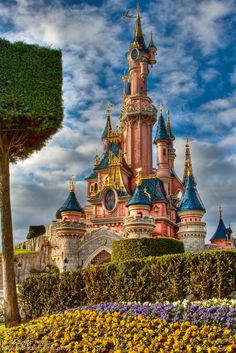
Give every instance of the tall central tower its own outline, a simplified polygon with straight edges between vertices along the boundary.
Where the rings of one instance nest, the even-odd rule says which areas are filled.
[[[136,14],[136,23],[134,37],[127,54],[127,58],[129,66],[128,72],[128,76],[124,78],[125,82],[123,106],[121,116],[121,123],[123,146],[123,152],[128,165],[131,169],[135,177],[137,168],[142,168],[142,176],[148,176],[152,174],[153,161],[152,154],[152,128],[156,121],[156,109],[152,103],[151,99],[147,95],[147,78],[149,74],[149,68],[156,63],[156,54],[157,50],[153,42],[152,33],[148,47],[146,47],[141,25],[140,9],[137,5]],[[135,183],[134,178],[131,187],[133,190]]]

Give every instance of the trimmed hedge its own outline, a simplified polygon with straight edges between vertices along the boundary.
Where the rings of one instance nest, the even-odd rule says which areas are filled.
[[[46,231],[46,229],[44,225],[31,225],[30,224],[29,229],[27,236],[27,239],[31,239],[39,236],[44,234]]]
[[[20,119],[23,126],[26,126],[24,119],[32,118],[42,120],[48,118],[48,126],[51,120],[57,120],[57,124],[61,122],[63,116],[62,105],[62,94],[61,90],[62,82],[62,74],[61,51],[49,48],[41,47],[37,45],[32,45],[21,42],[12,43],[4,39],[0,39],[0,90],[1,94],[0,99],[0,123],[7,120],[8,122],[13,121],[14,125]]]
[[[92,304],[104,302],[131,302],[135,301],[144,302],[170,301],[183,300],[189,294],[193,294],[198,301],[214,297],[219,298],[227,297],[232,291],[236,290],[236,250],[217,250],[204,252],[169,255],[158,257],[150,257],[136,260],[112,263],[100,266],[93,266],[86,269],[63,273],[59,275],[51,275],[37,276],[26,279],[23,283],[20,292],[20,296],[23,309],[28,316],[33,317],[59,310],[76,307],[86,304]]]
[[[117,241],[113,241],[112,246],[112,262],[121,261],[142,258],[150,256],[160,256],[168,254],[184,253],[184,245],[182,241],[176,239],[164,237],[159,237],[155,238],[151,237],[143,237],[145,238],[124,239]]]
[[[3,151],[10,151],[10,161],[13,162],[26,158],[35,151],[40,150],[45,144],[48,139],[61,128],[63,116],[62,87],[62,62],[61,51],[36,45],[31,45],[20,42],[12,43],[4,39],[0,39],[0,126],[1,134],[3,134],[2,143],[4,142]]]
[[[61,274],[55,272],[55,273],[40,275],[35,275],[26,279],[20,288],[20,302],[24,312],[28,318],[38,317],[46,313],[47,314],[57,311],[83,305],[85,302],[86,295],[84,293],[84,284],[81,270],[76,270],[78,271],[65,272]]]

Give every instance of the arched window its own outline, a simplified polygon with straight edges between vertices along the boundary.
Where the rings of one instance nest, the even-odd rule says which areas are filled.
[[[98,184],[96,182],[94,185],[94,191],[97,191],[98,189]]]
[[[98,265],[110,262],[111,260],[111,254],[106,251],[107,250],[103,250],[97,254],[91,261],[91,264],[94,265]]]
[[[164,147],[163,152],[163,156],[166,156],[166,149]]]
[[[136,214],[142,218],[143,217],[143,213],[141,212],[139,212]]]

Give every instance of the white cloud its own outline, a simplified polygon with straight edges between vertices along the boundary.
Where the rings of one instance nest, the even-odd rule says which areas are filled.
[[[19,0],[14,3],[0,2],[0,26],[11,22],[14,26],[1,34],[11,41],[19,40],[62,48],[63,55],[64,84],[63,84],[65,112],[64,128],[56,134],[45,148],[27,160],[12,167],[12,201],[16,240],[24,238],[29,224],[49,223],[67,196],[69,175],[74,174],[79,180],[77,187],[79,199],[83,205],[86,201],[86,186],[82,179],[92,169],[96,148],[102,153],[102,143],[100,139],[106,120],[106,105],[110,100],[114,103],[113,123],[119,115],[120,104],[122,97],[122,85],[120,68],[127,68],[124,55],[130,44],[126,37],[132,38],[134,21],[123,21],[120,16],[128,5],[116,0],[105,1],[101,7],[93,6],[80,2],[72,6],[65,6],[59,1],[48,1]],[[214,51],[227,45],[229,39],[222,21],[224,17],[234,12],[232,0],[218,1],[161,0],[148,2],[148,11],[142,13],[143,28],[148,42],[148,33],[152,30],[155,35],[155,41],[158,48],[158,62],[151,71],[149,80],[152,84],[149,94],[157,106],[161,100],[173,110],[173,125],[178,129],[182,128],[181,134],[185,135],[185,127],[190,121],[198,132],[215,132],[222,138],[222,125],[233,126],[235,114],[236,92],[232,92],[225,97],[212,100],[201,106],[198,113],[184,110],[187,103],[203,92],[198,81],[199,73],[205,81],[217,78],[218,73],[214,66],[217,61],[211,56],[207,64],[208,68],[199,72],[199,57],[196,52],[206,57]],[[225,140],[214,145],[197,141],[192,144],[194,166],[199,192],[205,203],[208,211],[206,216],[210,231],[216,226],[218,204],[222,202],[229,221],[235,219],[232,206],[235,198],[233,179],[235,172],[235,156],[231,153],[228,158],[225,157],[234,144],[236,134],[233,128]],[[176,167],[181,177],[183,172],[184,150],[184,141],[177,139],[177,156]],[[234,84],[235,69],[229,77]],[[167,29],[173,27],[170,35]]]

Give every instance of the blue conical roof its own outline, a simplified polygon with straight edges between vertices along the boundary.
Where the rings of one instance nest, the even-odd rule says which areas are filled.
[[[106,139],[111,133],[112,132],[112,128],[110,119],[110,115],[108,115],[107,118],[106,126],[105,126],[102,136],[102,140]]]
[[[222,239],[227,240],[227,233],[228,229],[226,227],[222,218],[220,218],[218,226],[215,233],[214,234],[210,240],[212,241],[213,240],[220,240]]]
[[[152,203],[148,196],[146,196],[143,189],[141,185],[137,185],[139,186],[136,186],[134,193],[132,197],[128,203],[126,205],[127,207],[133,205],[147,205],[151,206],[152,204]]]
[[[177,211],[180,212],[180,211],[195,210],[205,211],[205,208],[203,204],[196,188],[196,185],[194,181],[193,175],[192,174],[188,176],[187,177],[186,186],[184,194],[179,207]]]
[[[157,143],[155,142],[165,140],[167,141],[169,140],[169,136],[167,131],[166,126],[164,119],[162,115],[160,115],[158,120],[158,124],[155,137],[154,139],[154,143]]]
[[[75,211],[84,213],[84,211],[82,207],[80,205],[78,201],[74,192],[75,191],[70,191],[70,192],[66,200],[62,206],[57,212],[56,215],[57,218],[61,218],[61,212],[68,211]]]

